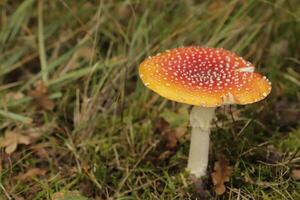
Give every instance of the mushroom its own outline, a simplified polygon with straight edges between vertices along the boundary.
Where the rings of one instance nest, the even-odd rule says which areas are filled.
[[[160,53],[143,61],[139,67],[139,75],[145,85],[152,90],[165,98],[178,102],[188,104],[194,106],[190,114],[190,124],[192,128],[190,149],[187,168],[190,173],[199,178],[205,175],[207,169],[209,149],[210,124],[215,114],[215,108],[222,105],[233,104],[242,104],[240,105],[250,104],[264,99],[271,92],[271,83],[266,77],[254,72],[254,66],[232,52],[221,48],[213,48],[193,46],[189,47],[183,47],[177,48]]]

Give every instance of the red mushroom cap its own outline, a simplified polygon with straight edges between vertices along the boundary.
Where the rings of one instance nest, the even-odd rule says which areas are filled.
[[[215,107],[224,104],[250,104],[264,99],[271,92],[271,84],[266,77],[254,72],[254,67],[251,63],[246,61],[232,52],[219,48],[195,47],[182,47],[173,49],[149,58],[142,62],[139,68],[139,74],[144,84],[149,88],[164,97],[171,100],[192,105],[210,107]]]

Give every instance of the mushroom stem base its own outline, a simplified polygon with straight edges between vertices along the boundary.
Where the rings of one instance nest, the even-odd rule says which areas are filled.
[[[190,117],[190,122],[192,127],[191,140],[189,156],[187,169],[192,174],[199,178],[207,174],[206,173],[208,162],[209,149],[210,131],[210,124],[213,117],[215,108],[193,107]]]

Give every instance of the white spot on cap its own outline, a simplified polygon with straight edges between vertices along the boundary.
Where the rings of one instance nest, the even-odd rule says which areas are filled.
[[[267,95],[267,93],[265,91],[262,95],[264,96],[262,97],[266,97]]]
[[[237,69],[236,71],[243,72],[252,72],[250,73],[254,72],[255,68],[252,66],[250,67],[245,67]]]

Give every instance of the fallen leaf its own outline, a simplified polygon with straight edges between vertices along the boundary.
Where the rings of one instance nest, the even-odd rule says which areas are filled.
[[[38,127],[26,129],[27,130],[20,130],[16,128],[17,129],[11,130],[7,130],[2,138],[1,136],[0,139],[0,147],[4,147],[7,154],[10,154],[14,152],[19,144],[23,144],[28,145],[33,141],[41,136],[44,131],[50,127],[50,125],[46,125],[44,126]]]
[[[175,148],[176,147],[178,143],[180,138],[182,138],[185,134],[187,129],[185,124],[181,126],[174,128],[176,127],[171,127],[169,123],[164,119],[160,117],[156,124],[155,129],[156,131],[161,133],[162,134],[164,143],[166,148],[171,149]]]
[[[214,186],[214,187],[216,194],[221,195],[225,192],[226,189],[224,184],[225,182],[229,182],[229,179],[231,175],[232,171],[232,167],[230,167],[228,162],[225,158],[224,156],[220,156],[220,158],[215,162],[214,167],[214,171],[211,175]]]
[[[32,98],[33,96],[34,102],[36,107],[40,109],[40,108],[48,110],[53,110],[54,106],[55,106],[54,102],[50,99],[49,100],[48,93],[48,89],[46,85],[45,85],[43,81],[39,80],[40,81],[37,81],[34,89],[28,92],[28,93]]]
[[[155,124],[155,131],[159,132],[163,132],[167,130],[169,127],[169,123],[162,118],[159,118],[157,122]]]
[[[187,129],[187,125],[185,124],[180,124],[180,126],[174,127],[176,126],[172,127],[164,118],[158,118],[158,119],[155,124],[155,128],[154,131],[162,136],[159,144],[158,147],[159,150],[156,151],[156,155],[153,158],[153,160],[164,160],[169,158],[175,154],[177,149],[178,144],[185,134]]]
[[[168,149],[172,149],[176,147],[178,142],[178,140],[175,133],[173,132],[175,131],[170,130],[164,133],[164,139],[166,142],[166,146]]]
[[[30,169],[26,172],[18,175],[17,178],[18,179],[24,181],[27,179],[37,176],[41,176],[46,174],[47,171],[43,169],[37,168],[34,168]]]
[[[179,140],[185,136],[187,131],[187,127],[179,127],[175,129],[175,134],[177,139]]]
[[[293,169],[291,175],[292,178],[297,181],[300,180],[300,169]]]
[[[16,149],[18,144],[22,144],[29,145],[31,141],[31,140],[30,136],[27,136],[22,134],[18,132],[10,131],[6,131],[4,137],[0,137],[0,147],[5,147],[5,151],[8,155],[9,154],[13,153]]]

